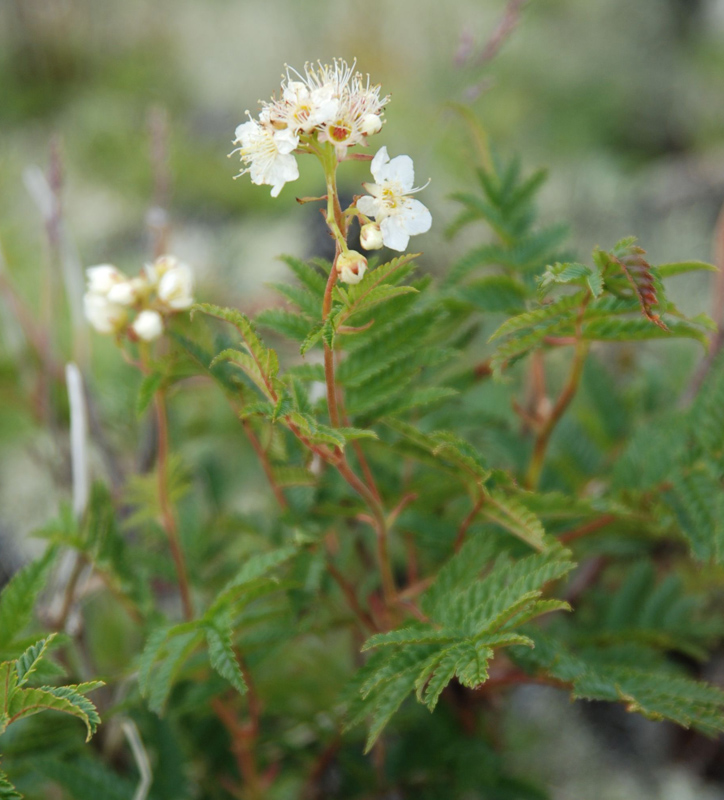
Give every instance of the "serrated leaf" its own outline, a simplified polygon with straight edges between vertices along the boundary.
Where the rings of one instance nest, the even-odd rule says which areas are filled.
[[[608,341],[636,341],[652,339],[679,338],[690,338],[700,342],[707,350],[710,342],[707,332],[693,320],[671,319],[666,319],[666,327],[662,328],[654,324],[648,318],[640,319],[603,318],[584,323],[582,330],[582,337],[589,340]]]
[[[30,647],[16,660],[15,665],[18,686],[23,686],[29,679],[36,670],[44,655],[56,636],[57,634],[53,633],[46,637],[40,640]]]
[[[524,303],[529,294],[525,286],[515,278],[505,275],[494,275],[478,279],[470,282],[455,291],[454,296],[463,302],[472,304],[480,311],[494,313],[503,313],[512,314],[521,313],[524,309]]]
[[[486,498],[481,510],[482,515],[502,526],[511,533],[539,551],[546,550],[545,531],[539,518],[513,496],[504,494],[498,491],[493,491]]]
[[[17,689],[12,693],[8,706],[9,723],[28,717],[46,710],[54,710],[69,714],[82,720],[87,727],[87,734],[86,741],[90,740],[101,720],[93,703],[82,695],[75,691],[75,687],[47,687]]]
[[[319,342],[322,336],[322,332],[325,322],[320,322],[312,328],[303,341],[300,347],[300,353],[303,357],[317,342]]]
[[[276,355],[273,351],[269,351],[263,366],[251,355],[232,348],[227,348],[216,355],[209,366],[212,370],[217,364],[226,361],[238,366],[250,378],[263,394],[273,399],[275,394],[271,382],[278,372],[279,366]]]
[[[11,783],[4,772],[0,771],[0,800],[23,800],[23,797]]]
[[[284,309],[275,308],[262,310],[256,317],[255,322],[259,325],[268,328],[276,333],[296,341],[305,342],[314,328],[314,323],[305,317]]]
[[[190,655],[199,645],[201,637],[200,633],[197,629],[174,636],[171,640],[165,643],[165,653],[159,664],[150,672],[144,693],[147,698],[149,708],[157,714],[162,714],[176,678],[178,674]]]
[[[563,320],[575,320],[583,298],[578,294],[573,294],[559,299],[534,310],[513,317],[505,322],[490,336],[489,341],[497,339],[532,327],[547,326],[558,324]]]
[[[0,648],[7,648],[18,634],[23,630],[30,621],[37,596],[44,587],[46,576],[55,554],[52,547],[42,558],[22,568],[9,581],[0,594]]]
[[[212,623],[206,623],[204,630],[208,645],[210,662],[215,671],[228,681],[242,695],[247,692],[247,685],[233,649],[231,626],[231,620],[227,614],[220,614],[215,617]]]
[[[327,279],[317,270],[312,265],[292,256],[284,255],[279,258],[291,269],[302,284],[321,300],[325,291]]]
[[[253,325],[246,315],[235,309],[225,308],[209,304],[195,304],[191,310],[191,315],[199,311],[226,321],[234,325],[240,333],[252,359],[256,365],[255,374],[263,378],[267,394],[273,393],[272,382],[278,371],[278,360],[275,352],[264,345],[256,333]]]

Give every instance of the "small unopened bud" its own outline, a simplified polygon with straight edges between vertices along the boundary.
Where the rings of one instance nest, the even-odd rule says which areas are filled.
[[[356,284],[360,282],[364,276],[367,266],[367,261],[365,257],[357,251],[351,250],[339,254],[336,263],[336,268],[340,278],[343,282],[351,284]]]
[[[368,250],[376,250],[383,247],[383,238],[379,223],[375,223],[367,223],[362,226],[360,232],[360,243],[363,249]]]
[[[378,114],[368,113],[360,120],[360,131],[365,135],[373,135],[379,132],[382,127],[382,121]]]
[[[140,312],[132,324],[132,328],[138,337],[146,341],[151,341],[159,337],[163,331],[163,320],[160,314],[155,310],[147,309]]]

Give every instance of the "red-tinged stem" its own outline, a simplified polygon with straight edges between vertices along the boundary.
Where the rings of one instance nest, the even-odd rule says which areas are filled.
[[[193,620],[194,614],[185,560],[180,543],[179,534],[168,491],[169,480],[168,469],[168,424],[165,397],[163,391],[157,391],[155,398],[155,402],[158,430],[157,434],[158,440],[157,465],[158,483],[158,493],[163,527],[167,537],[175,565],[185,618],[189,620]]]
[[[600,517],[590,522],[584,524],[578,527],[562,533],[557,537],[560,542],[564,544],[568,544],[581,538],[591,533],[593,533],[607,526],[616,520],[616,516],[612,514],[605,514]]]
[[[568,690],[571,684],[548,676],[535,676],[529,675],[521,671],[513,671],[496,677],[492,677],[474,691],[478,694],[482,694],[499,689],[517,685],[528,684],[551,686],[556,688]]]
[[[474,521],[483,505],[484,501],[484,497],[480,495],[469,514],[464,519],[460,525],[456,538],[454,546],[455,552],[458,552],[461,548],[464,542],[466,534],[468,530]]]
[[[353,587],[336,567],[329,558],[327,564],[328,571],[339,587],[348,605],[357,618],[368,631],[372,633],[377,633],[380,629],[372,618],[360,605]]]
[[[557,424],[575,396],[579,385],[588,349],[588,342],[579,339],[576,349],[568,379],[564,388],[549,415],[537,435],[530,464],[525,482],[528,489],[535,489],[538,484],[550,438]]]

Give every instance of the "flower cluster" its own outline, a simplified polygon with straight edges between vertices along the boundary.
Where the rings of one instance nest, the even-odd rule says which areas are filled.
[[[287,182],[296,180],[299,176],[296,154],[308,153],[318,156],[325,173],[327,194],[319,199],[327,201],[326,220],[336,244],[336,275],[345,283],[360,283],[368,266],[365,256],[348,248],[349,222],[356,217],[361,224],[360,241],[363,250],[375,250],[385,246],[398,251],[406,250],[410,236],[429,231],[432,221],[429,209],[411,196],[422,188],[414,188],[414,170],[412,160],[405,155],[391,159],[383,146],[372,159],[371,168],[374,182],[363,184],[369,195],[357,198],[346,210],[342,210],[336,182],[336,172],[339,164],[347,159],[349,147],[368,145],[368,137],[379,132],[383,126],[382,112],[389,98],[380,96],[380,85],[374,85],[340,58],[331,65],[305,65],[304,76],[288,68],[283,80],[280,98],[262,104],[258,119],[251,118],[237,127],[235,141],[243,166],[240,175],[249,174],[254,184],[272,186],[271,195],[276,197]]]
[[[349,147],[367,144],[367,137],[381,131],[383,109],[389,98],[380,96],[380,85],[370,85],[370,79],[355,71],[355,62],[350,66],[343,60],[335,60],[331,66],[320,63],[304,66],[304,76],[289,68],[283,80],[281,98],[263,103],[258,119],[251,118],[236,128],[234,143],[240,145],[232,153],[239,153],[244,166],[240,175],[249,173],[254,184],[272,186],[271,196],[277,197],[285,183],[297,180],[299,173],[294,151],[313,152],[315,144],[329,142],[334,148],[339,162],[345,159]]]
[[[120,335],[124,330],[133,338],[150,341],[159,337],[164,331],[164,317],[177,311],[189,308],[193,303],[193,275],[189,266],[170,255],[163,255],[152,264],[147,264],[139,276],[129,277],[112,265],[106,264],[94,266],[87,269],[87,290],[84,296],[85,316],[98,333]]]

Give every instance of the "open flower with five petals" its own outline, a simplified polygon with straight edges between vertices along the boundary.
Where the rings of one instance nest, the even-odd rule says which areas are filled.
[[[401,251],[406,249],[410,236],[427,232],[431,228],[432,220],[429,210],[419,201],[410,196],[425,187],[414,188],[414,169],[412,160],[407,154],[390,159],[386,147],[382,147],[371,162],[371,172],[376,182],[363,184],[369,195],[360,198],[357,202],[357,209],[366,216],[373,218],[379,224],[384,245],[394,250]]]
[[[299,178],[298,166],[293,153],[298,144],[299,137],[291,128],[275,129],[271,123],[267,106],[267,113],[262,115],[261,121],[250,119],[236,128],[234,141],[240,146],[232,152],[239,152],[245,167],[238,175],[249,173],[253,183],[257,185],[272,185],[271,195],[276,198],[285,184]]]

